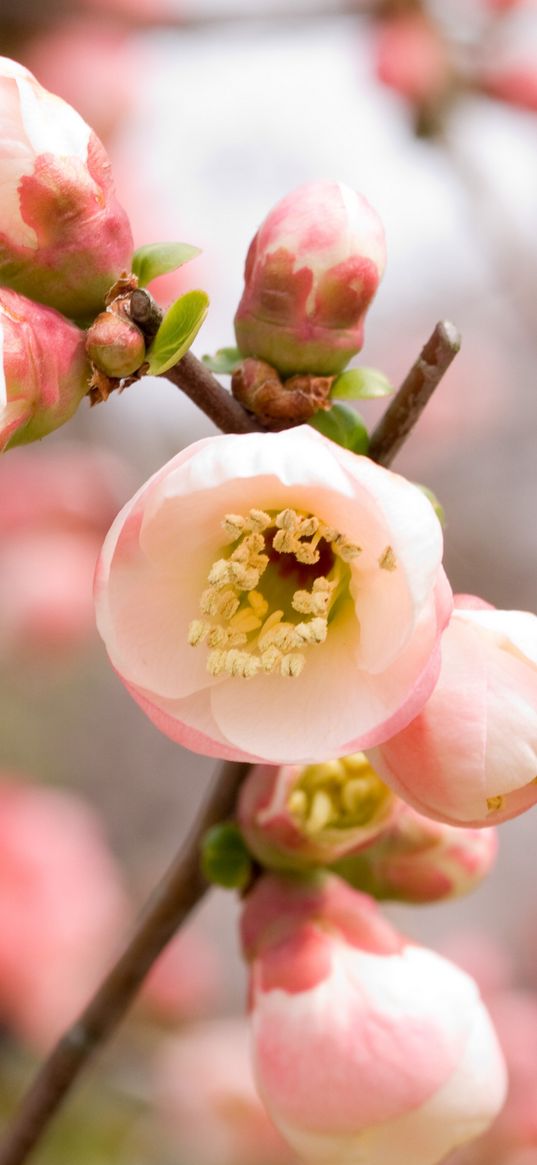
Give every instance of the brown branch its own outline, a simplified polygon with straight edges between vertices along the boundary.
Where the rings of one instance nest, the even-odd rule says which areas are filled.
[[[389,466],[416,423],[434,391],[460,349],[461,337],[455,326],[446,320],[437,324],[431,336],[371,436],[369,450],[369,456],[380,465]]]
[[[209,888],[200,868],[200,844],[205,832],[232,812],[238,789],[250,767],[244,763],[229,762],[224,764],[211,792],[187,840],[149,901],[127,947],[81,1015],[58,1043],[38,1073],[22,1102],[0,1151],[0,1165],[22,1165],[51,1121],[77,1077],[97,1049],[112,1033],[128,1009],[150,968],[182,922]]]
[[[243,433],[259,431],[260,427],[255,420],[218,381],[212,374],[190,351],[183,358],[163,375],[180,388],[214,423],[223,433]]]

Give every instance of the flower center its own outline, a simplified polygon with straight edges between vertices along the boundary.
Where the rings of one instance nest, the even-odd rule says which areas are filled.
[[[222,524],[228,539],[229,551],[212,565],[208,578],[209,585],[201,597],[200,606],[203,618],[191,622],[188,639],[192,647],[206,641],[209,650],[207,666],[210,673],[250,678],[260,673],[297,677],[303,670],[306,650],[324,642],[339,597],[346,588],[350,577],[349,564],[362,550],[317,517],[288,508],[279,512],[251,509],[247,516],[227,514]]]
[[[317,835],[326,829],[348,829],[372,825],[388,814],[394,796],[389,789],[380,779],[362,752],[339,759],[305,767],[291,793],[288,802],[288,808],[303,830],[312,835]]]

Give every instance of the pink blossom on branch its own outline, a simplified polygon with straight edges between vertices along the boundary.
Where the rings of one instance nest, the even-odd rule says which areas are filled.
[[[437,686],[419,714],[406,728],[371,751],[368,756],[379,775],[403,798],[421,812],[454,825],[479,826],[496,824],[522,813],[537,802],[537,615],[526,612],[496,610],[469,596],[460,596],[442,640],[442,666]]]
[[[243,356],[252,356],[267,362],[284,374],[307,373],[330,375],[341,371],[362,346],[365,314],[375,294],[385,266],[385,245],[383,227],[376,213],[364,197],[345,185],[334,181],[320,181],[303,185],[283,198],[267,216],[251,243],[246,260],[244,290],[235,318],[237,343]]]
[[[28,70],[7,58],[0,58],[0,100],[4,114],[0,134],[0,185],[2,189],[2,215],[0,221],[0,284],[57,309],[69,317],[86,319],[102,309],[105,294],[123,270],[129,269],[133,247],[128,218],[115,197],[109,162],[101,142],[80,116],[64,101],[43,89]]]
[[[442,535],[435,513],[421,491],[397,475],[343,449],[306,427],[282,433],[211,437],[185,449],[144,485],[118,516],[104,544],[96,578],[97,620],[112,663],[138,703],[162,731],[194,751],[235,759],[301,763],[352,753],[390,736],[422,707],[437,678],[439,637],[451,610],[451,593],[441,566]]]
[[[434,953],[405,940],[384,920],[372,900],[352,890],[332,874],[310,882],[270,875],[258,882],[246,901],[242,923],[243,948],[251,967],[251,1001],[255,1070],[260,1093],[281,1132],[308,1162],[330,1165],[339,1160],[358,1165],[436,1165],[450,1150],[485,1131],[500,1108],[505,1094],[505,1070],[495,1034],[474,982],[463,972]]]
[[[242,833],[249,848],[262,864],[277,869],[303,869],[313,865],[330,865],[341,857],[368,847],[388,828],[401,802],[377,776],[362,752],[351,756],[307,766],[257,766],[249,774],[240,791],[237,814]]]
[[[88,389],[90,371],[85,349],[85,336],[81,331],[56,311],[33,302],[24,296],[0,287],[0,452],[10,447],[39,439],[65,423],[74,413]]]

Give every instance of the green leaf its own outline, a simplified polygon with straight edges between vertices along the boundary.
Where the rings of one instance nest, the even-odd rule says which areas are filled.
[[[368,368],[356,368],[344,372],[335,379],[330,394],[331,398],[346,399],[367,399],[384,397],[393,393],[394,389],[385,375],[376,369]]]
[[[181,359],[189,349],[207,315],[209,299],[206,293],[200,290],[193,290],[180,297],[166,312],[148,354],[148,374],[155,375],[164,373]]]
[[[203,873],[208,881],[229,889],[242,889],[249,883],[252,870],[251,858],[238,826],[230,822],[224,822],[213,827],[205,834],[201,849],[201,864]]]
[[[368,433],[362,418],[353,410],[345,405],[335,404],[328,411],[320,410],[307,422],[318,431],[341,446],[358,454],[367,454],[369,443]]]
[[[177,269],[194,258],[201,253],[201,249],[185,243],[170,242],[144,245],[135,251],[132,262],[132,272],[137,275],[141,287],[145,286],[155,278],[160,275],[166,274]]]
[[[232,374],[237,365],[241,363],[243,358],[238,348],[234,347],[225,347],[218,350],[213,356],[205,355],[202,358],[204,364],[214,373],[227,374]]]

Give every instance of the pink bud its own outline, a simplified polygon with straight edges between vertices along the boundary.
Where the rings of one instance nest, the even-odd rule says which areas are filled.
[[[129,319],[113,311],[106,311],[97,316],[87,333],[86,350],[93,364],[109,377],[121,379],[130,376],[139,369],[145,358],[145,341],[140,329]]]
[[[278,203],[269,214],[250,245],[245,267],[245,288],[235,319],[237,343],[243,355],[265,360],[283,374],[306,373],[329,375],[338,373],[362,347],[364,316],[375,294],[385,266],[385,245],[383,229],[377,214],[364,198],[343,184],[332,181],[318,181],[301,186]]]
[[[366,846],[388,827],[397,801],[387,787],[377,776],[362,752],[342,759],[307,766],[257,767],[249,775],[241,790],[238,811],[240,825],[249,848],[263,864],[277,868],[306,868],[313,864],[330,864],[345,855]]]
[[[76,318],[92,317],[102,308],[106,293],[124,269],[129,269],[133,246],[128,218],[115,197],[109,161],[100,141],[80,116],[65,102],[43,89],[28,70],[7,58],[0,58],[0,100],[3,110],[2,136],[0,142],[0,182],[3,200],[0,228],[0,283]]]
[[[420,13],[409,13],[381,21],[376,44],[376,70],[378,78],[383,84],[395,90],[414,104],[419,105],[439,98],[449,85],[451,73],[448,50],[435,23]]]
[[[495,1034],[474,982],[463,972],[434,953],[404,940],[381,916],[375,904],[331,875],[308,883],[270,875],[259,882],[247,900],[242,925],[244,950],[252,965],[252,1018],[255,1066],[260,1093],[281,1132],[308,1162],[330,1165],[340,1161],[384,1165],[435,1165],[454,1147],[484,1131],[501,1107],[505,1091],[505,1070]]]
[[[464,829],[433,821],[401,802],[392,824],[374,843],[358,854],[348,857],[338,864],[337,871],[355,887],[366,891],[378,899],[387,899],[418,903],[432,902],[460,896],[473,890],[490,871],[497,853],[497,835],[495,829]]]
[[[527,612],[497,610],[461,595],[442,639],[442,663],[439,681],[422,711],[406,728],[367,754],[380,775],[398,794],[419,811],[454,825],[479,826],[496,824],[520,814],[537,802],[537,616]]]
[[[90,371],[85,352],[85,338],[82,332],[57,312],[34,302],[10,290],[0,288],[0,451],[18,444],[24,444],[43,437],[69,420],[87,391]]]

